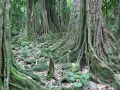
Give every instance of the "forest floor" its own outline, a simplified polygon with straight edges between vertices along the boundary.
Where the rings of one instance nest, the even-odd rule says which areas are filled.
[[[57,40],[55,40],[55,37],[52,37],[48,35],[46,35],[42,37],[37,41],[32,42],[24,41],[18,41],[18,42],[14,44],[14,43],[12,44],[12,48],[14,59],[21,67],[21,68],[27,72],[30,72],[40,77],[41,81],[41,86],[46,90],[114,90],[114,88],[108,85],[108,84],[96,82],[91,80],[88,66],[86,66],[81,69],[79,69],[79,64],[75,62],[71,63],[68,60],[69,57],[68,56],[69,53],[62,53],[62,49],[60,50],[50,50],[52,49],[58,45],[58,46],[61,44],[56,44]],[[55,69],[53,69],[53,73],[52,75],[48,77],[48,73],[51,67]],[[52,59],[54,63],[53,64],[50,64],[50,59]],[[58,41],[62,41],[62,38],[61,40]],[[69,48],[65,49],[68,50]],[[15,41],[11,41],[13,42]]]

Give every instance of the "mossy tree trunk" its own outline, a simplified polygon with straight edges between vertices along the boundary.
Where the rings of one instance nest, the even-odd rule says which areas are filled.
[[[1,0],[0,3],[0,90],[3,90],[3,77],[4,79],[3,74],[4,76],[3,71],[3,66],[4,61],[3,57],[4,59],[3,54],[3,48],[2,50],[3,42],[3,0]]]
[[[11,4],[11,0],[1,0],[0,3],[1,4],[0,7],[1,7],[0,10],[1,14],[0,12],[0,20],[1,18],[0,23],[0,49],[1,47],[0,52],[0,65],[1,63],[0,68],[0,76],[1,80],[0,78],[0,83],[3,83],[1,84],[0,85],[0,90],[3,90],[3,87],[1,86],[4,86],[4,90],[9,90],[9,86],[10,74],[11,60],[12,54],[11,45],[10,47],[11,41],[10,43],[11,39],[11,35],[10,22],[10,16]]]
[[[39,2],[40,6],[39,4],[40,8],[40,12],[41,20],[40,32],[40,35],[45,34],[47,34],[49,31],[49,27],[48,20],[47,13],[45,5],[45,0],[40,0]]]
[[[70,61],[74,61],[76,58],[79,63],[80,63],[80,67],[87,65],[90,67],[90,72],[92,72],[94,76],[97,76],[99,80],[109,84],[113,86],[116,90],[119,89],[120,85],[120,80],[117,79],[120,79],[117,75],[120,71],[119,67],[120,61],[117,47],[116,42],[112,34],[105,25],[103,19],[101,7],[102,1],[100,0],[79,0],[80,4],[79,5],[80,8],[76,7],[77,8],[73,7],[73,9],[75,9],[76,14],[73,18],[74,13],[71,13],[71,19],[70,24],[73,23],[72,26],[77,24],[79,28],[71,28],[69,29],[74,31],[73,34],[76,34],[75,31],[78,32],[78,38],[74,46],[75,46],[70,54]],[[74,2],[73,0],[73,4],[77,5],[77,0]],[[80,18],[77,22],[76,17],[80,17]],[[75,21],[76,24],[74,24]]]
[[[69,11],[70,13],[68,5],[67,0],[64,0],[63,3],[62,11],[63,17],[64,26],[63,24],[64,28],[64,30],[67,30],[69,22]]]
[[[45,0],[45,5],[47,13],[48,22],[50,30],[54,33],[55,32],[60,32],[60,28],[58,18],[55,11],[54,0]]]
[[[40,86],[40,78],[35,75],[36,74],[27,73],[26,71],[22,70],[21,69],[19,65],[17,65],[17,64],[13,59],[11,47],[11,29],[10,16],[11,4],[11,0],[1,0],[0,3],[0,90],[43,90]],[[35,82],[38,81],[39,83]]]
[[[34,7],[35,3],[34,5],[34,0],[27,0],[27,36],[28,40],[32,40],[31,41],[35,40],[35,28],[34,25],[35,27],[34,22]]]
[[[120,9],[120,0],[118,0],[118,17],[119,21],[118,19],[118,25],[117,23],[118,27],[117,30],[114,34],[115,37],[118,41],[120,38],[120,11],[119,13]]]
[[[58,17],[60,29],[60,36],[58,37],[62,37],[63,36],[63,32],[67,30],[69,19],[68,21],[69,16],[68,11],[67,0],[58,0]]]

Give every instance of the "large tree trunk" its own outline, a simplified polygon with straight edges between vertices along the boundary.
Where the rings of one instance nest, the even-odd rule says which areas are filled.
[[[75,22],[76,24],[71,24],[74,25],[78,24],[77,25],[79,26],[80,24],[80,28],[77,28],[79,30],[78,32],[79,38],[78,36],[78,41],[77,45],[70,54],[70,61],[74,61],[76,58],[80,65],[80,66],[84,66],[87,65],[90,67],[90,71],[102,81],[108,83],[113,86],[116,90],[119,89],[120,85],[120,81],[116,79],[119,79],[116,74],[120,71],[120,69],[118,68],[120,61],[118,57],[118,50],[116,46],[116,42],[113,36],[109,30],[107,28],[104,23],[102,14],[101,5],[101,0],[79,0],[81,9],[79,10],[76,6],[76,8],[74,7],[72,8],[75,8],[75,12],[78,12],[75,17],[76,17],[79,15],[80,18],[77,23],[77,22],[76,18],[72,18],[70,19],[72,20],[71,23],[73,23]],[[77,1],[73,1],[73,5],[75,4],[77,7]],[[77,30],[74,27],[72,30]],[[73,13],[72,12],[71,17],[73,17]],[[117,71],[117,73],[116,72],[114,69],[118,70]],[[78,9],[78,11],[76,10]],[[71,31],[71,27],[70,29]]]
[[[59,22],[55,11],[54,4],[54,0],[45,0],[45,5],[47,13],[48,21],[50,30],[54,33],[55,32],[59,32],[60,30]]]
[[[28,40],[35,40],[35,33],[34,20],[34,7],[35,3],[34,5],[34,0],[26,0],[28,1],[27,4],[28,5],[27,8],[27,34]]]
[[[66,29],[67,31],[68,26],[68,22],[69,22],[68,18],[69,16],[68,12],[67,1],[65,0],[58,0],[58,17],[60,29],[60,33],[59,37],[62,37],[63,35],[63,33]]]
[[[47,15],[45,4],[45,0],[41,0],[39,1],[40,5],[40,10],[41,22],[40,31],[40,35],[47,33],[45,34],[47,34],[49,30],[49,27]]]
[[[4,3],[3,5],[3,0],[1,0],[0,3],[0,90],[3,90],[3,74],[4,76],[2,69],[3,71],[3,66],[4,60],[3,57],[4,59],[3,54],[3,48],[2,50],[3,42],[3,7]]]
[[[114,34],[115,37],[118,41],[119,39],[119,43],[120,42],[119,38],[120,40],[120,11],[119,13],[120,9],[120,0],[116,1],[118,2],[118,20],[119,18],[118,22],[117,26],[118,24],[117,30]]]
[[[39,83],[36,83],[35,80],[40,82],[40,81],[39,77],[38,77],[33,74],[25,72],[27,71],[21,70],[21,69],[19,65],[16,64],[14,60],[11,59],[13,59],[12,55],[11,44],[11,30],[10,17],[11,1],[12,0],[1,0],[0,3],[0,90],[44,90],[40,87]]]
[[[63,3],[62,12],[63,16],[62,14],[63,18],[62,16],[64,24],[63,27],[64,25],[64,30],[67,30],[69,22],[69,11],[70,13],[68,5],[67,0],[64,0]]]
[[[12,60],[11,56],[12,58],[11,45],[10,47],[11,41],[10,43],[11,39],[11,35],[10,22],[10,17],[11,1],[9,0],[1,0],[0,3],[0,90],[3,90],[3,86],[4,86],[4,90],[9,90],[9,86],[10,74],[11,60]]]

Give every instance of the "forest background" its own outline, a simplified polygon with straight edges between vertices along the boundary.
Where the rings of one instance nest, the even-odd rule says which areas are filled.
[[[120,54],[119,50],[120,46],[120,0],[0,0],[0,62],[0,90],[67,90],[102,90],[104,87],[104,90],[120,90]]]

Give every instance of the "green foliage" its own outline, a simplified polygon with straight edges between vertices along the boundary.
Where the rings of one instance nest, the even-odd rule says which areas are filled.
[[[74,82],[74,86],[78,87],[82,87],[82,85],[86,82],[88,82],[86,81],[90,78],[89,77],[87,74],[83,74],[79,75],[73,72],[68,72],[68,73],[70,80],[70,81]]]
[[[69,76],[74,76],[74,73],[72,72],[68,72]]]
[[[12,30],[12,32],[17,33],[15,32],[19,32],[20,29],[24,29],[23,26],[26,27],[24,26],[25,24],[26,10],[27,1],[25,0],[13,0],[12,7],[13,7],[11,11],[12,18],[11,19],[12,23],[11,24],[12,28],[11,26]]]
[[[78,87],[82,87],[82,83],[80,82],[74,82],[74,86]]]
[[[30,55],[30,52],[28,48],[26,47],[25,47],[21,49],[22,55],[24,58],[25,58]]]
[[[75,81],[75,77],[73,76],[71,77],[70,78],[71,81]]]

